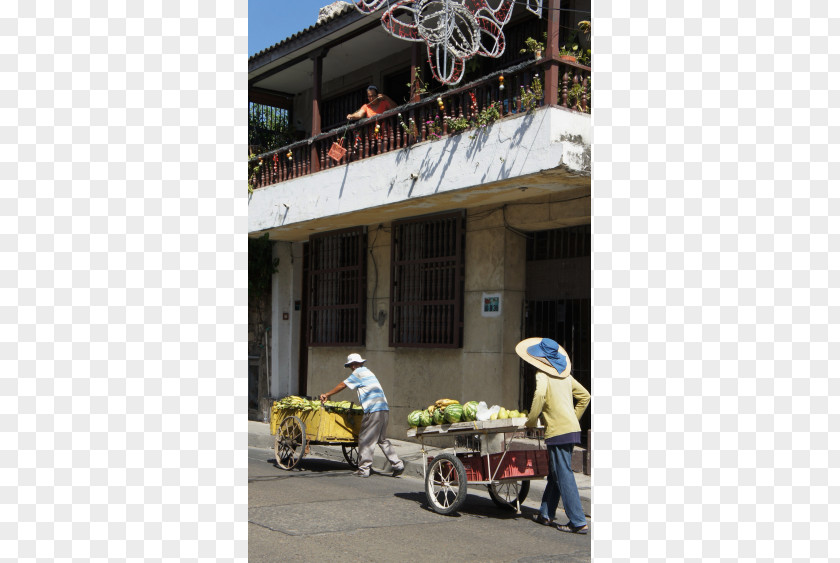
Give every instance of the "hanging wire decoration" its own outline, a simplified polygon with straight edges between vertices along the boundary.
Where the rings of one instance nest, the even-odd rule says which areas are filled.
[[[354,5],[361,13],[373,13],[387,4],[388,8],[381,17],[382,27],[394,37],[409,41],[424,42],[427,47],[428,61],[435,79],[442,84],[458,84],[463,76],[465,61],[477,55],[498,59],[504,52],[505,44],[502,27],[510,21],[514,0],[400,0],[393,3],[389,0],[357,0]],[[526,9],[541,17],[543,0],[527,0]]]

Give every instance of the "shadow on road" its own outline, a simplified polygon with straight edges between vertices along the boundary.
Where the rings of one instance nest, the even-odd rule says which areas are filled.
[[[473,494],[468,493],[459,510],[448,515],[441,515],[450,517],[471,516],[481,518],[491,518],[499,520],[510,520],[518,518],[529,518],[532,513],[538,512],[528,507],[522,507],[521,514],[517,515],[513,510],[503,509],[499,507],[488,498]],[[403,500],[409,501],[430,512],[434,512],[427,500],[424,492],[412,492],[410,493],[396,493],[394,496]]]
[[[275,458],[271,457],[264,461],[284,474],[291,475],[296,474],[303,471],[308,472],[322,473],[329,472],[347,472],[353,470],[348,463],[321,458],[305,458],[301,459],[297,466],[290,470],[282,468],[277,464]]]

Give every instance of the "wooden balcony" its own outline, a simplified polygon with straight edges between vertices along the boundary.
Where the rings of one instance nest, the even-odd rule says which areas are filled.
[[[591,107],[590,68],[574,62],[543,59],[516,65],[438,96],[432,95],[367,119],[360,120],[318,135],[254,157],[249,162],[249,188],[257,189],[414,145],[418,143],[464,132],[470,134],[496,119],[527,113],[547,103],[577,112],[589,113]],[[328,154],[334,143],[340,143],[346,151],[340,160],[335,160]],[[543,93],[542,97],[534,96],[534,77],[539,78]],[[560,76],[556,84],[546,83],[549,76]]]

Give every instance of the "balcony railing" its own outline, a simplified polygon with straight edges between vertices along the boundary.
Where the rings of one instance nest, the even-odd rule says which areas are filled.
[[[259,188],[285,181],[407,147],[420,142],[438,139],[496,119],[529,111],[545,104],[545,96],[540,97],[533,91],[534,77],[539,77],[541,89],[552,98],[549,103],[578,112],[588,113],[591,107],[590,68],[577,63],[553,60],[537,60],[514,66],[440,95],[429,97],[347,125],[254,157],[249,162],[249,188]],[[559,82],[556,88],[545,88],[545,78],[551,65],[559,67]],[[334,143],[339,143],[346,151],[341,159],[336,161],[328,154]]]

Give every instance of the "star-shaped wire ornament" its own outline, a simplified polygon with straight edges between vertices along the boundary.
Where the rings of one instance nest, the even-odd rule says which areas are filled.
[[[354,5],[361,13],[371,13],[389,5],[381,17],[382,27],[394,37],[409,41],[424,42],[427,47],[428,59],[434,78],[443,84],[458,84],[463,76],[465,61],[477,55],[498,59],[505,51],[505,43],[502,27],[511,19],[514,0],[399,0],[393,3],[389,0],[357,0]],[[542,0],[527,0],[526,9],[541,17],[542,11]]]

